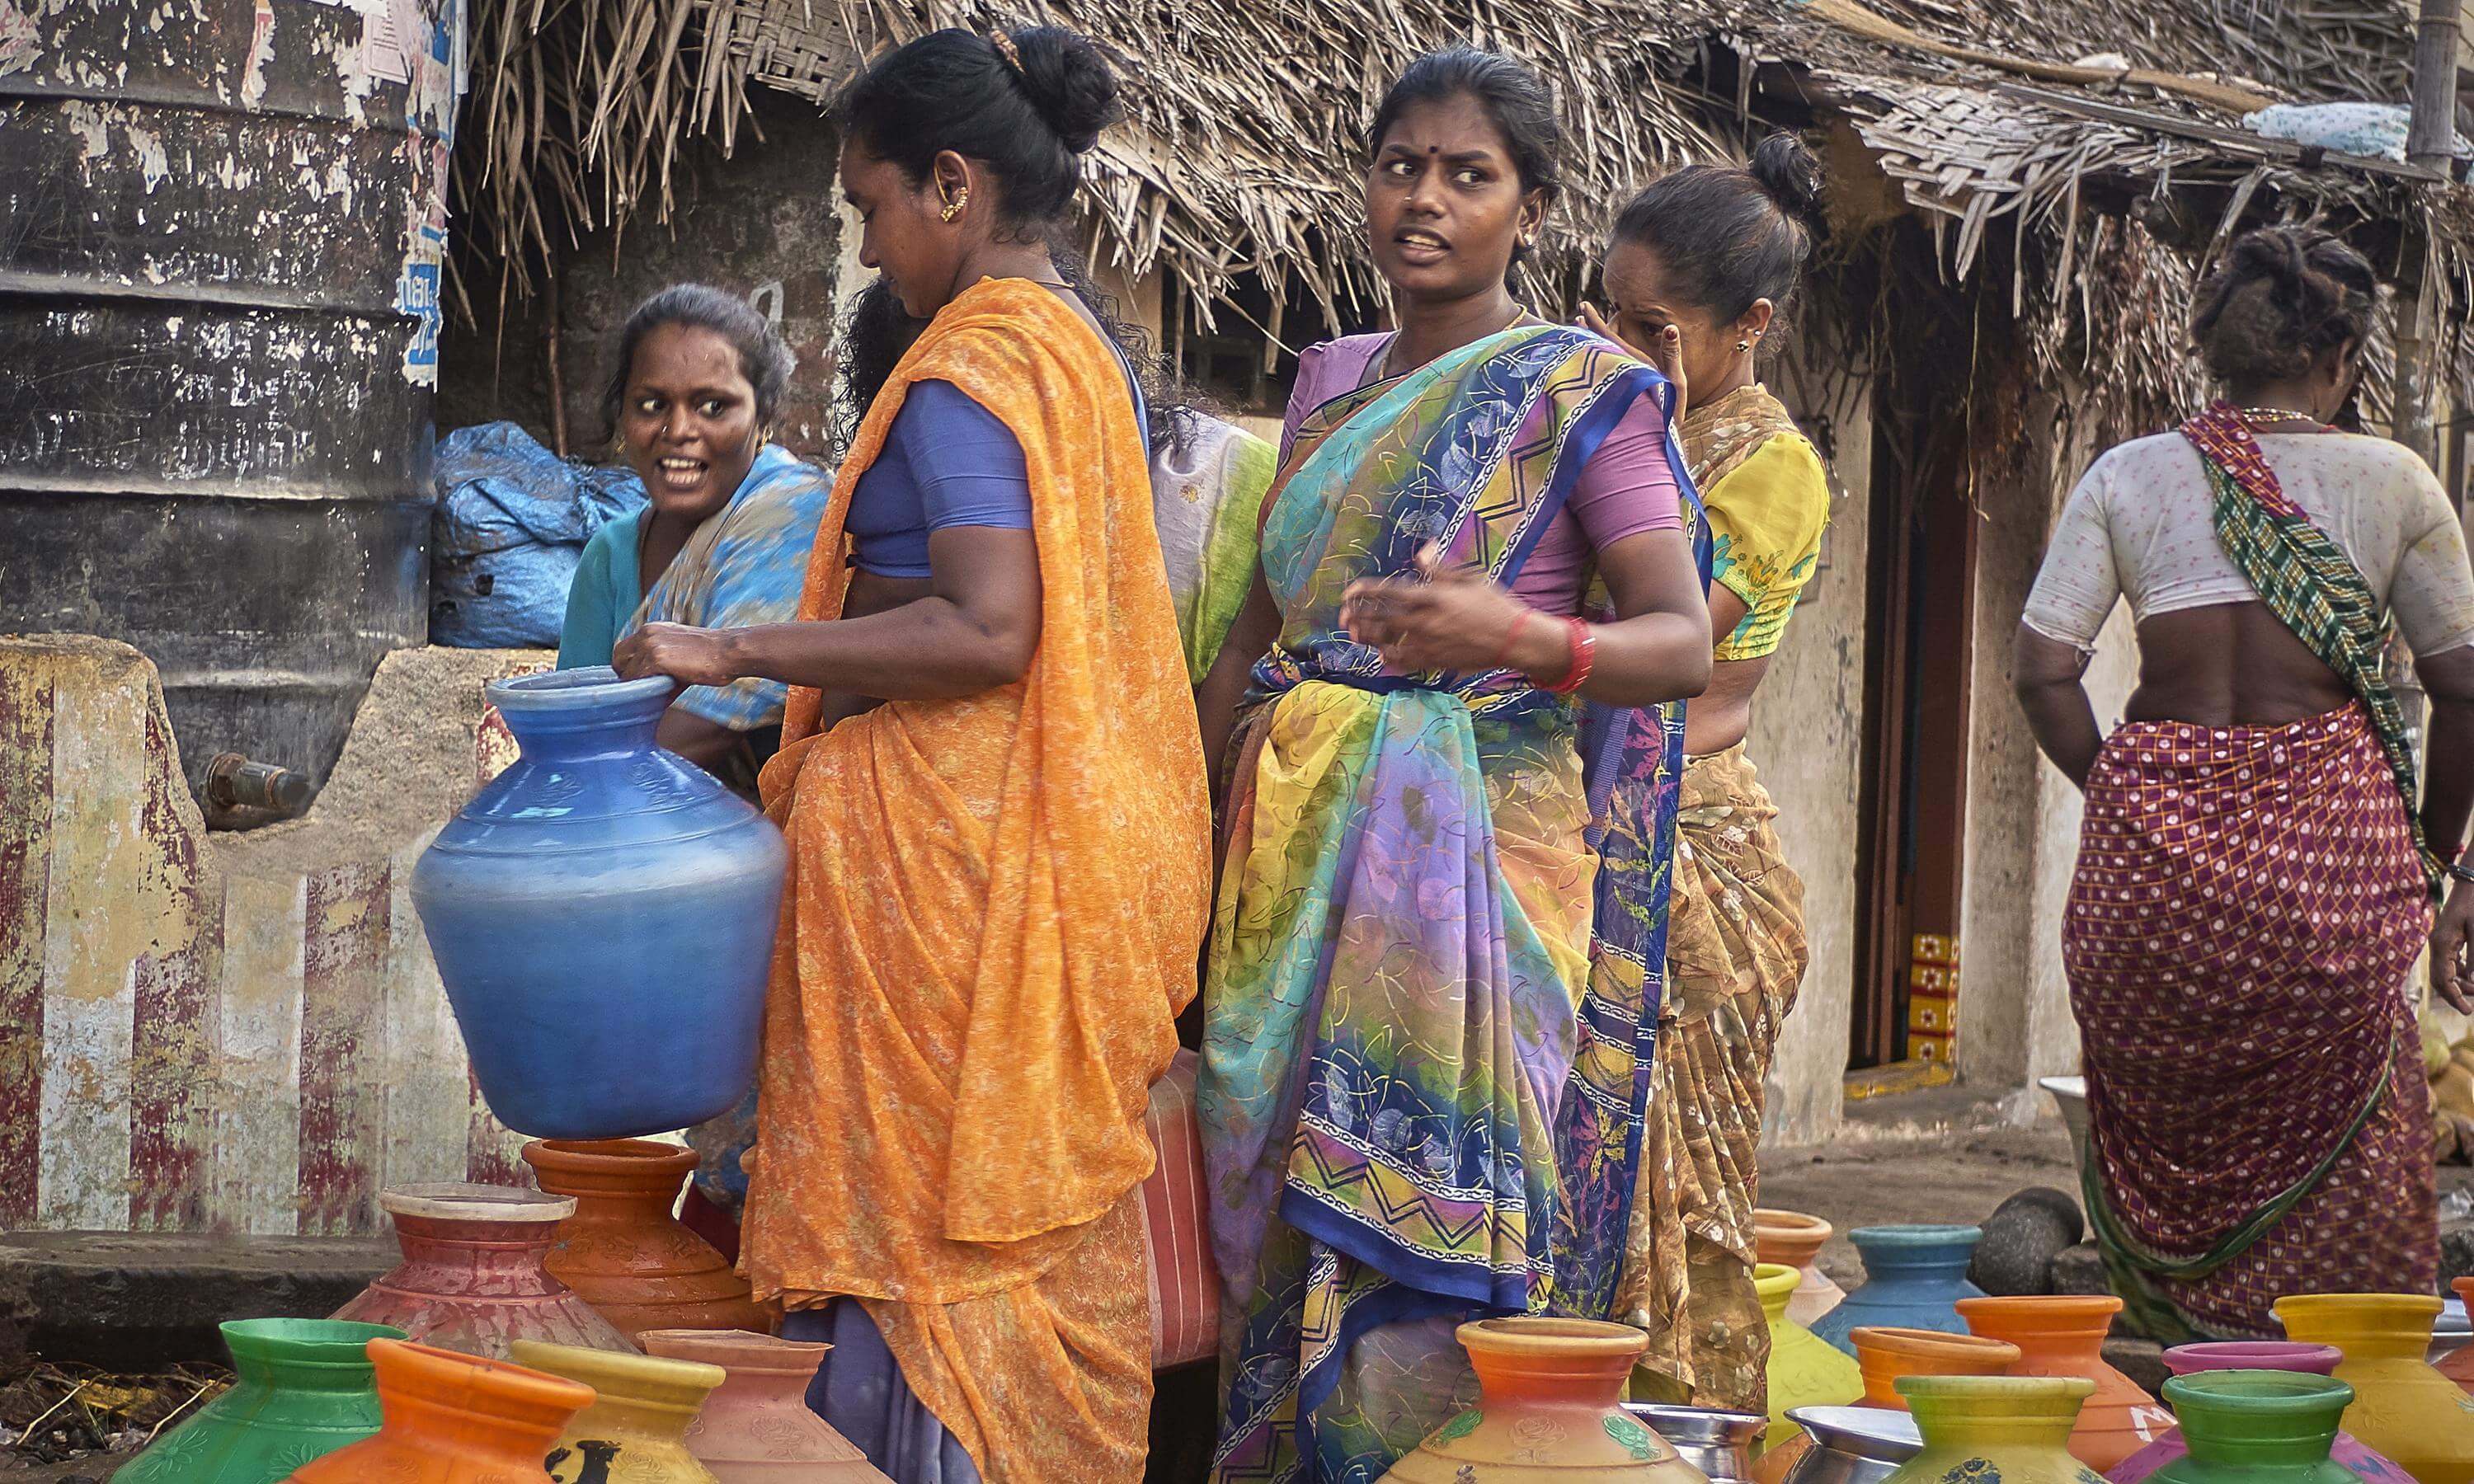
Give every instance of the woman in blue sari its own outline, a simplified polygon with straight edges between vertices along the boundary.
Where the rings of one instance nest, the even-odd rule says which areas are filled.
[[[1378,110],[1368,193],[1369,237],[1398,309],[1396,333],[1339,339],[1305,352],[1261,538],[1263,580],[1198,698],[1213,755],[1230,757],[1201,1088],[1215,1246],[1226,1287],[1220,1479],[1370,1483],[1474,1393],[1453,1328],[1470,1316],[1544,1311],[1609,1316],[1641,1144],[1681,755],[1681,705],[1710,675],[1706,568],[1664,379],[1602,338],[1528,315],[1506,283],[1554,196],[1560,131],[1544,85],[1510,58],[1457,48],[1414,62]]]

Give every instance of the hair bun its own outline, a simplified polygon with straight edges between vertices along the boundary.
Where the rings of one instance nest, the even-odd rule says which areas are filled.
[[[1823,173],[1819,162],[1797,135],[1783,131],[1770,133],[1754,149],[1748,171],[1785,214],[1809,227],[1816,227],[1821,216]]]
[[[1057,27],[1042,27],[1008,34],[1018,61],[1018,77],[1031,103],[1070,153],[1080,155],[1094,146],[1101,132],[1124,116],[1116,74],[1099,51],[1084,36]]]

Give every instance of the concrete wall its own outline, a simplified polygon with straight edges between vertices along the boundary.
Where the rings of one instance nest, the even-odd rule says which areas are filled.
[[[1798,360],[1775,376],[1776,389],[1808,429],[1831,440],[1836,494],[1819,569],[1809,582],[1757,699],[1748,751],[1780,808],[1778,827],[1787,858],[1803,878],[1811,965],[1775,1053],[1768,1089],[1764,1134],[1774,1143],[1800,1144],[1827,1139],[1840,1128],[1856,959],[1856,874],[1869,549],[1872,408],[1867,382],[1837,375],[1844,362],[1815,342],[1806,342]]]
[[[2013,690],[2011,645],[2051,526],[2079,476],[2099,451],[2088,431],[2066,420],[2067,395],[2039,394],[2030,405],[2028,449],[2022,473],[1985,491],[1977,580],[1966,857],[1962,919],[1963,965],[1958,1064],[1962,1082],[1996,1099],[2013,1119],[2040,1118],[2048,1112],[2033,1080],[2078,1070],[2078,1040],[2060,961],[2060,922],[2075,864],[2080,808],[2078,790],[2036,750]],[[2100,636],[2086,681],[2100,727],[2110,731],[2136,679],[2136,653],[2126,609],[2118,609]]]
[[[307,819],[246,835],[207,835],[186,791],[153,665],[129,646],[82,635],[0,637],[0,1229],[218,1231],[311,1235],[378,1231],[376,1192],[387,1183],[473,1179],[525,1185],[512,1137],[482,1107],[406,891],[411,865],[435,829],[479,784],[480,684],[534,658],[506,652],[422,649],[397,652],[380,666],[331,779]]]

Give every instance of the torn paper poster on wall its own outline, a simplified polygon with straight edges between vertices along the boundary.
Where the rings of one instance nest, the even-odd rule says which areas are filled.
[[[0,75],[32,69],[41,48],[33,20],[24,13],[14,0],[0,0]]]

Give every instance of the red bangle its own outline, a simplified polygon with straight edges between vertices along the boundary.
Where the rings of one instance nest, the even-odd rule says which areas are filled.
[[[1569,641],[1569,664],[1566,675],[1560,681],[1545,687],[1551,694],[1567,695],[1577,691],[1586,683],[1592,670],[1597,640],[1593,627],[1578,617],[1567,617],[1564,621],[1567,626]]]
[[[1531,617],[1535,610],[1524,606],[1514,619],[1501,645],[1485,668],[1491,670],[1502,668],[1509,658],[1517,640],[1517,636]]]

